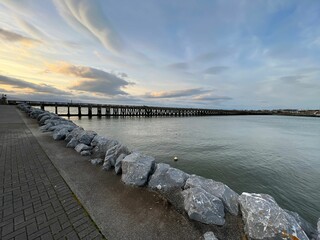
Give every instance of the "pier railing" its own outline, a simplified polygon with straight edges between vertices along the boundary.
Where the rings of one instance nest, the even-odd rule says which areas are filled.
[[[33,106],[39,107],[44,110],[49,107],[51,107],[51,112],[53,107],[55,113],[61,116],[79,116],[77,117],[86,116],[90,117],[95,116],[101,117],[104,116],[148,116],[146,117],[155,116],[195,116],[218,115],[238,115],[267,114],[260,111],[234,110],[211,109],[191,108],[178,108],[168,107],[148,106],[120,105],[104,104],[82,103],[51,102],[37,101],[33,101],[9,100],[8,103],[11,104],[18,104],[23,102]],[[59,112],[63,107],[67,111]],[[74,111],[76,107],[76,114]]]

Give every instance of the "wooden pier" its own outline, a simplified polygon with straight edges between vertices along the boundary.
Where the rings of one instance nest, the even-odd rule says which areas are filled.
[[[19,101],[11,100],[7,102],[10,104],[18,104],[24,102],[32,106],[39,107],[44,110],[48,110],[50,106],[50,110],[61,116],[76,116],[80,117],[85,116],[91,117],[95,116],[99,117],[106,116],[140,116],[144,117],[161,116],[173,116],[177,117],[188,116],[197,116],[220,115],[252,115],[263,114],[258,111],[234,110],[206,109],[196,108],[177,108],[167,107],[145,106],[119,105],[101,104],[79,103],[53,102],[27,101]],[[62,108],[65,111],[61,112]]]

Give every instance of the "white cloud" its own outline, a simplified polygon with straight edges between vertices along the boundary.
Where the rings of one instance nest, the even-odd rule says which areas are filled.
[[[62,17],[64,17],[71,27],[80,30],[84,30],[89,33],[100,41],[104,46],[108,50],[114,53],[118,54],[123,50],[124,46],[123,41],[115,30],[110,22],[101,9],[99,1],[95,0],[67,0],[63,1],[59,0],[53,0],[58,10]]]

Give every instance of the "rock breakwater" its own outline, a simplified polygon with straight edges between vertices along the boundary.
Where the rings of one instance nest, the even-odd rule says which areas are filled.
[[[281,208],[272,197],[266,194],[246,193],[238,194],[223,183],[197,176],[188,174],[167,164],[159,163],[151,156],[147,156],[141,153],[131,151],[125,146],[116,140],[103,136],[99,136],[96,132],[86,130],[78,126],[71,121],[60,117],[55,114],[31,107],[26,104],[21,104],[17,106],[32,118],[37,119],[40,126],[40,130],[44,132],[51,132],[54,140],[63,140],[67,142],[66,146],[74,149],[83,156],[91,156],[90,162],[94,165],[100,165],[105,170],[114,170],[117,174],[121,174],[121,179],[124,184],[139,187],[145,187],[162,195],[178,210],[185,213],[192,220],[207,224],[220,226],[226,224],[226,214],[242,217],[244,224],[244,230],[249,239],[320,239],[319,231],[320,225],[320,219],[317,229],[300,217],[297,213],[291,212]],[[209,233],[204,238],[209,239]]]

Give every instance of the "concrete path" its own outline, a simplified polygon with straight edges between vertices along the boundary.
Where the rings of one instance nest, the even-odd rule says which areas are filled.
[[[0,237],[1,240],[10,239],[103,239],[104,238],[85,210],[75,196],[39,144],[37,140],[23,121],[21,117],[14,106],[6,106],[0,105]]]

